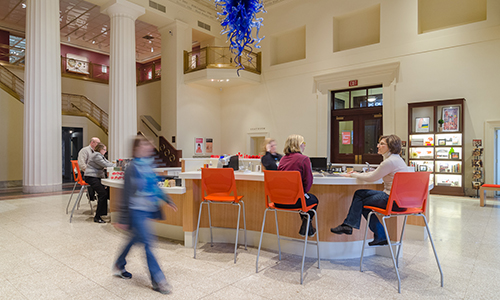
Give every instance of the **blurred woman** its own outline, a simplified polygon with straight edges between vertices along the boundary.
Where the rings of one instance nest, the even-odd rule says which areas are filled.
[[[346,234],[351,235],[353,228],[359,229],[362,215],[366,219],[370,211],[362,206],[370,206],[386,208],[392,186],[393,179],[396,172],[403,172],[407,170],[406,164],[399,154],[401,151],[401,139],[395,135],[381,136],[377,146],[379,154],[383,155],[383,161],[375,171],[366,173],[351,172],[346,174],[341,175],[345,177],[351,177],[363,180],[364,181],[373,182],[383,178],[384,186],[384,191],[363,189],[357,190],[354,194],[350,208],[346,218],[342,224],[334,228],[331,228],[331,232],[337,234]],[[374,233],[374,240],[368,244],[371,246],[380,245],[387,245],[387,240],[386,235],[382,225],[377,217],[370,217],[369,229]],[[397,211],[401,210],[394,202],[393,210]]]
[[[172,287],[167,281],[157,261],[152,252],[152,244],[154,237],[149,219],[163,219],[161,207],[164,200],[175,212],[178,209],[169,196],[160,189],[157,184],[159,180],[153,170],[151,157],[154,148],[152,144],[142,136],[138,136],[133,143],[133,159],[126,169],[123,193],[120,205],[120,213],[118,222],[115,226],[124,230],[128,230],[131,234],[129,242],[127,243],[119,256],[113,267],[115,275],[129,280],[133,275],[125,270],[126,261],[126,257],[131,247],[136,243],[140,243],[144,244],[147,261],[148,266],[153,289],[163,294],[167,294],[171,292]]]
[[[277,170],[279,165],[279,163],[282,157],[282,155],[277,153],[277,144],[275,140],[269,138],[265,140],[264,145],[265,155],[261,158],[261,162],[265,169],[268,170]]]
[[[95,147],[93,152],[90,157],[84,174],[85,176],[85,182],[89,184],[98,194],[98,203],[96,211],[94,218],[94,222],[101,223],[105,223],[101,216],[107,215],[108,207],[108,189],[103,186],[100,179],[104,178],[104,169],[107,167],[112,167],[115,165],[107,160],[104,156],[107,151],[106,146],[102,143],[98,143]]]
[[[317,210],[318,199],[315,195],[308,193],[313,183],[312,169],[309,157],[302,154],[305,149],[305,145],[304,138],[299,135],[291,135],[286,139],[284,151],[285,155],[281,160],[278,169],[279,171],[299,171],[301,175],[306,205],[309,206],[316,204],[312,209]],[[312,220],[315,214],[311,210],[307,212],[310,216],[309,230],[307,234],[311,237],[315,235],[316,231],[312,224]],[[307,217],[301,214],[302,224],[298,235],[304,236],[306,235]],[[276,207],[283,208],[300,208],[302,207],[300,199],[293,205],[282,205],[276,204]]]

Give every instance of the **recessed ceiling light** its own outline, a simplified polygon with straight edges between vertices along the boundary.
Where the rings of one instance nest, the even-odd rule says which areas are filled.
[[[154,52],[154,48],[152,46],[151,51],[152,52]]]
[[[25,9],[26,8],[26,4],[24,3],[21,4],[23,9]]]

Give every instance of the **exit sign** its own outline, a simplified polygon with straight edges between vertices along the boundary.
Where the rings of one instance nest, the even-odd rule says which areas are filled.
[[[357,86],[358,84],[358,80],[350,80],[349,83],[349,87]]]

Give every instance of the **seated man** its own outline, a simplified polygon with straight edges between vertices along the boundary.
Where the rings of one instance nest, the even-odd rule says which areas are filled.
[[[78,156],[78,163],[80,170],[82,178],[84,179],[84,174],[88,164],[89,159],[91,155],[94,151],[96,145],[100,143],[100,139],[96,137],[92,137],[88,146],[84,147],[79,151]],[[95,192],[93,188],[89,185],[88,188],[88,196],[90,201],[96,200],[95,199]]]

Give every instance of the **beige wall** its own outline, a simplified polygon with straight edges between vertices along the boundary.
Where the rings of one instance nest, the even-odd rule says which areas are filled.
[[[137,87],[137,126],[138,130],[143,132],[146,136],[154,141],[157,146],[158,140],[150,130],[143,123],[140,118],[141,115],[148,115],[152,116],[157,123],[161,125],[161,81],[157,81],[150,83],[141,85]]]
[[[94,103],[105,112],[109,114],[109,84],[100,83],[89,81],[84,81],[79,79],[75,79],[66,77],[62,77],[62,81],[61,88],[63,93],[82,95],[86,96],[88,99]]]
[[[0,182],[9,181],[22,181],[23,159],[23,122],[24,106],[21,102],[10,95],[0,88],[0,141],[2,141],[0,144]]]

